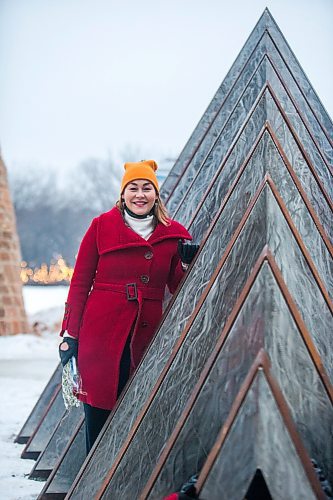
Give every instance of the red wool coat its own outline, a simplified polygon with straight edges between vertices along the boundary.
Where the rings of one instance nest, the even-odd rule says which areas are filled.
[[[159,223],[147,241],[125,224],[119,209],[115,207],[108,212],[101,215],[93,220],[81,243],[67,299],[62,327],[62,334],[66,329],[69,334],[79,339],[78,366],[82,379],[82,394],[78,395],[81,400],[97,408],[111,409],[116,403],[120,361],[128,335],[131,334],[131,372],[136,368],[155,332],[162,315],[162,301],[166,285],[173,294],[184,274],[177,251],[178,239],[192,239],[185,227],[173,220],[168,227]]]

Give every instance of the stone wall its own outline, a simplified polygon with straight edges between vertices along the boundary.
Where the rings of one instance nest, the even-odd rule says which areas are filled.
[[[16,228],[16,223],[14,210],[9,191],[7,173],[4,163],[0,155],[0,335],[5,335],[28,332],[28,327],[26,313],[24,307],[22,292],[22,284],[20,278],[20,261],[21,259],[19,241]]]

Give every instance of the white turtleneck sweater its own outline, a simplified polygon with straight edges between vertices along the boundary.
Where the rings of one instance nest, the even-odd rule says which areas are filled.
[[[154,230],[155,226],[154,219],[154,215],[150,215],[143,219],[139,219],[132,216],[125,211],[124,214],[125,221],[128,226],[143,238],[147,240]]]

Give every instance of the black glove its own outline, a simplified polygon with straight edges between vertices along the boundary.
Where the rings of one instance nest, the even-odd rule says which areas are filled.
[[[181,241],[183,240],[179,240],[178,243],[178,252],[180,256],[182,262],[186,264],[190,264],[195,256],[199,248],[199,245],[189,243],[185,244]]]
[[[77,360],[78,350],[78,340],[74,338],[70,337],[64,337],[62,342],[60,343],[59,348],[59,354],[62,365],[64,367],[73,355]],[[66,343],[68,344],[68,348],[66,350],[62,350],[61,347]]]
[[[180,494],[185,494],[185,497],[192,498],[197,498],[195,485],[196,485],[198,478],[198,474],[194,474],[196,475],[191,476],[187,482],[183,484],[180,490]]]

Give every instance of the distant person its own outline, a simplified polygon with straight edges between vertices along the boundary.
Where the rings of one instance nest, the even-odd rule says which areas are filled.
[[[126,163],[120,191],[120,198],[115,207],[93,220],[81,243],[66,303],[61,333],[64,337],[59,347],[60,358],[64,366],[72,356],[78,357],[78,369],[82,379],[82,386],[77,396],[84,404],[87,453],[89,451],[130,376],[138,365],[155,332],[162,315],[162,302],[166,286],[174,294],[187,266],[194,257],[198,247],[184,242],[192,239],[188,231],[180,224],[170,219],[159,195],[159,187],[156,175],[157,165],[152,159],[135,163]]]

